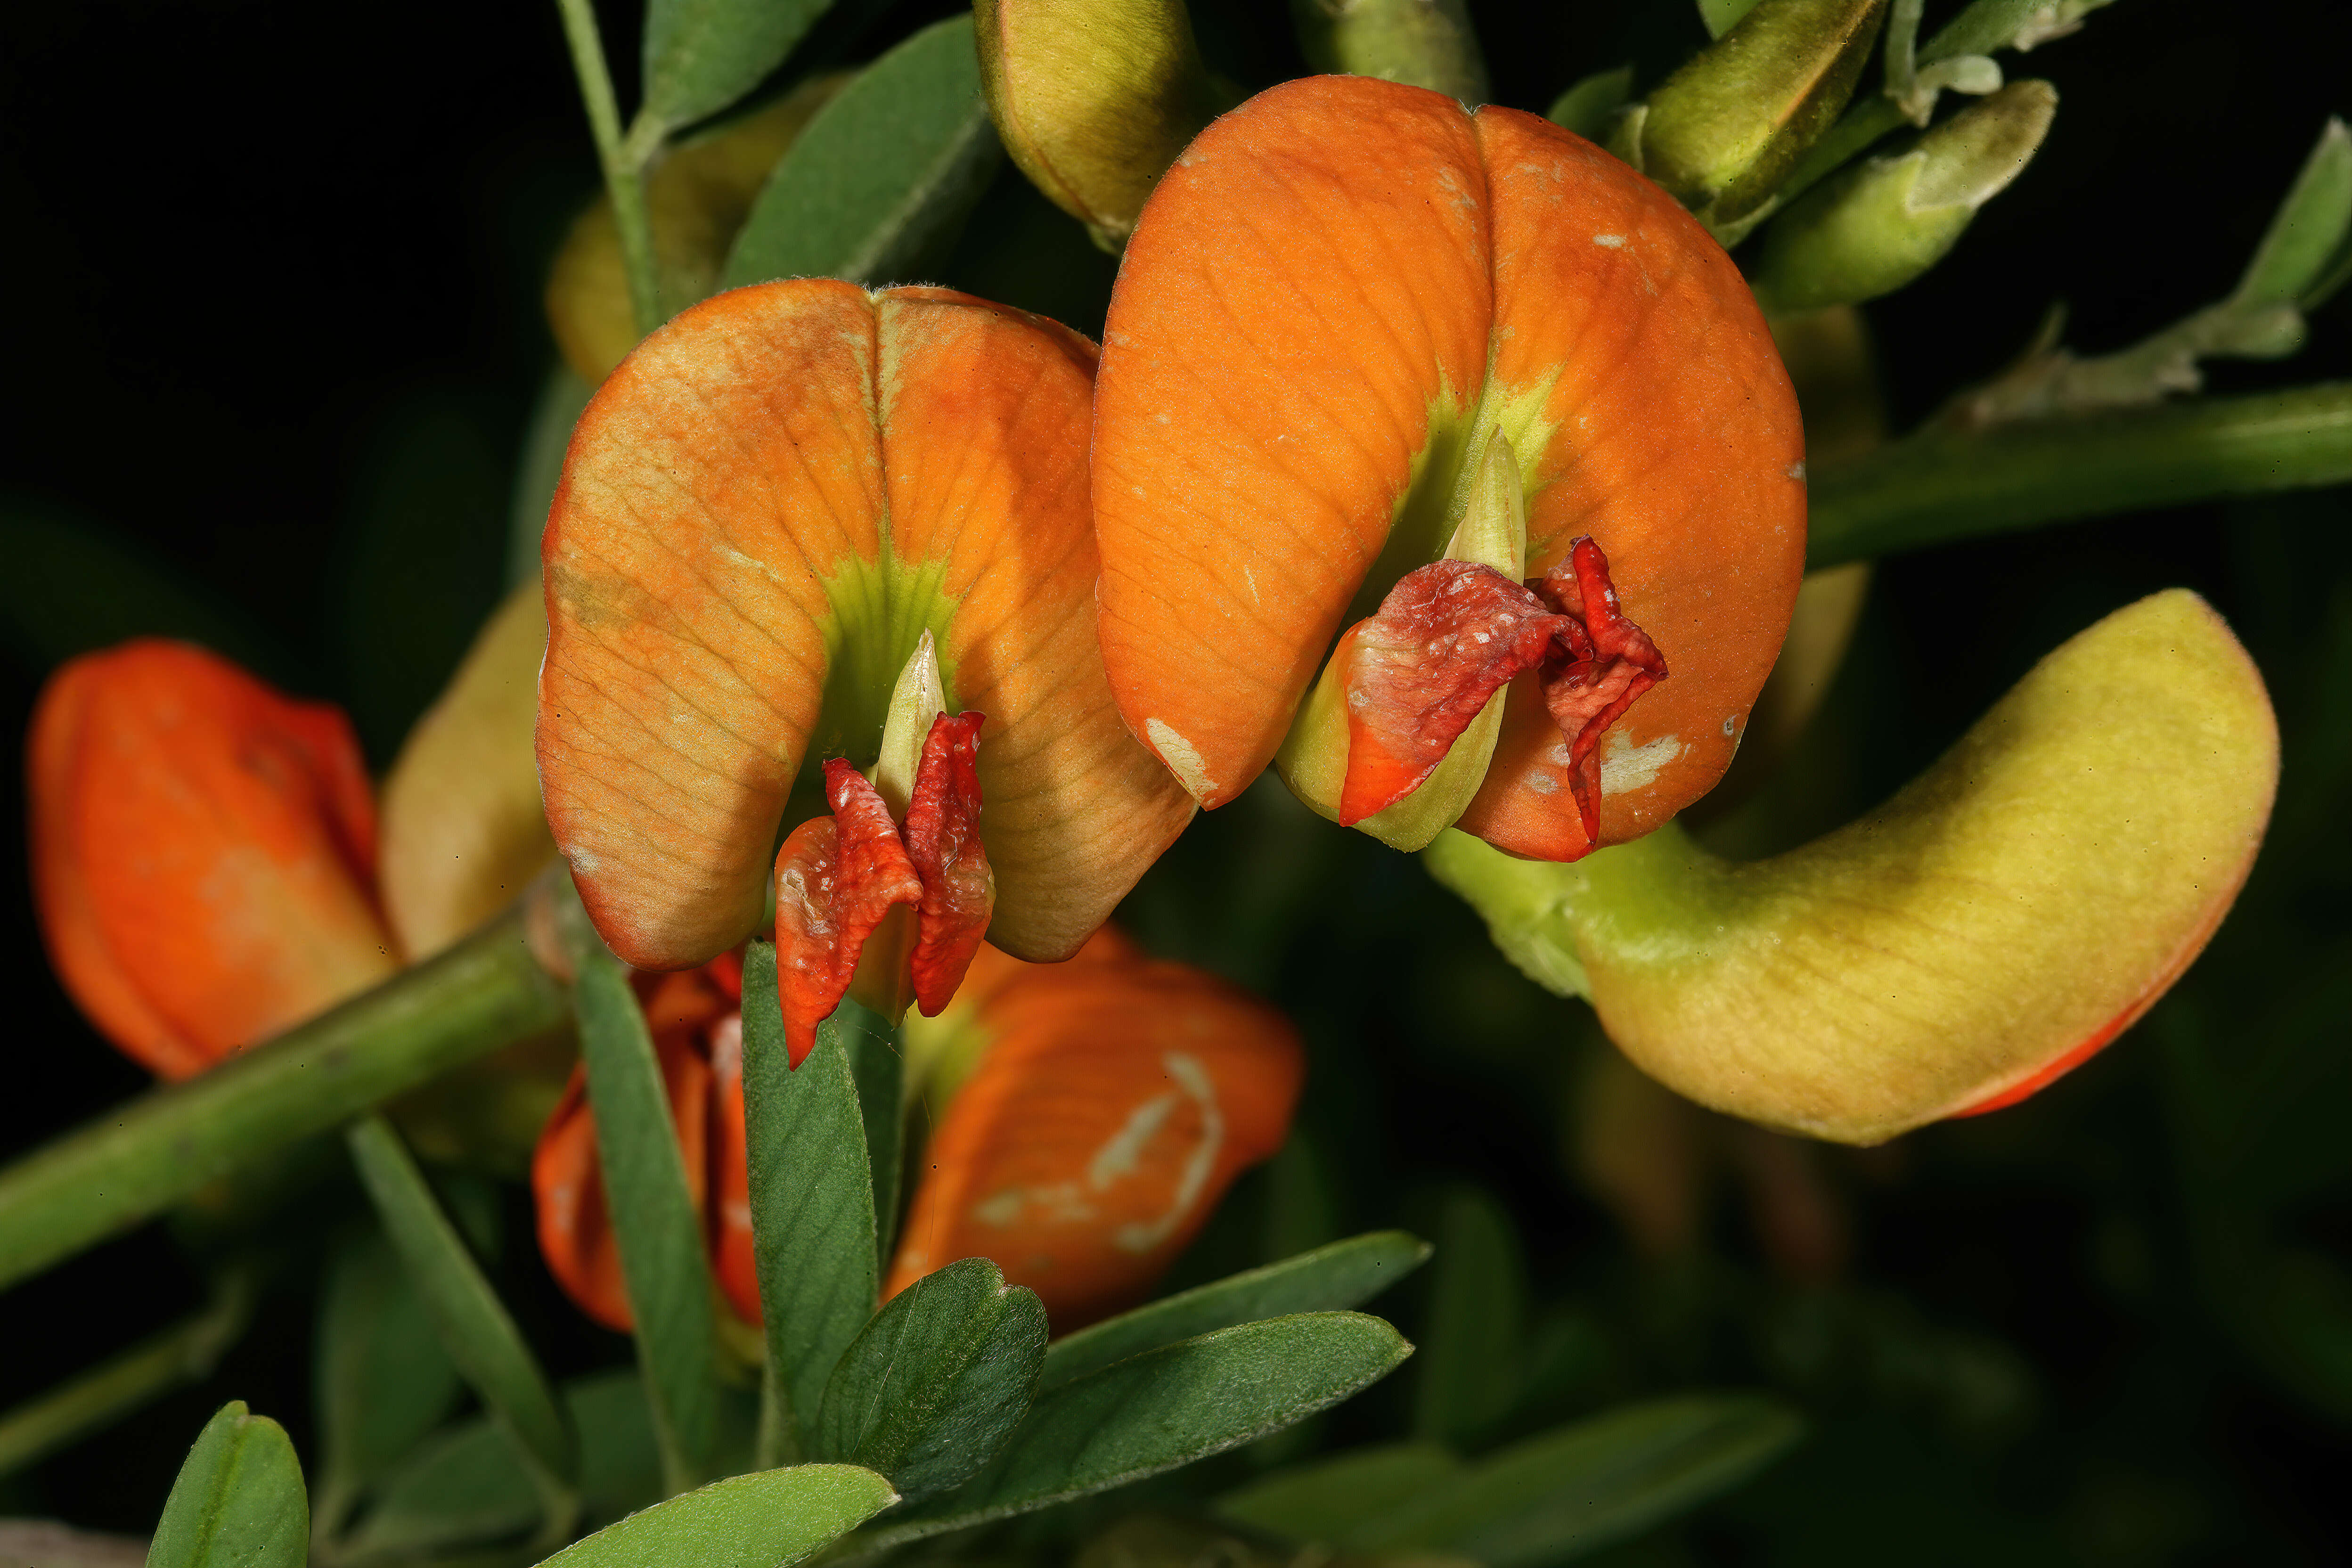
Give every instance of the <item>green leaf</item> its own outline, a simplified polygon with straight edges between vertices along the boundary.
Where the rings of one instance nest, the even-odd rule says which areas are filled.
[[[886,1475],[908,1501],[951,1489],[968,1480],[996,1453],[1030,1407],[1045,1352],[1047,1330],[1044,1305],[1033,1290],[1006,1285],[996,1265],[983,1258],[960,1259],[918,1280],[886,1304],[844,1352],[824,1393],[812,1446],[818,1457],[862,1465]]]
[[[140,636],[171,637],[200,644],[264,675],[282,679],[289,671],[289,661],[247,625],[236,611],[191,585],[189,573],[154,556],[142,544],[118,531],[28,502],[11,500],[0,503],[0,557],[9,563],[0,579],[0,642],[29,669],[39,673],[75,656]]]
[[[1612,119],[1633,100],[1633,67],[1630,64],[1581,78],[1559,96],[1547,111],[1549,121],[1589,140],[1599,142],[1607,134]]]
[[[1256,1439],[1347,1398],[1384,1376],[1412,1351],[1386,1321],[1354,1312],[1316,1312],[1240,1325],[1149,1350],[1042,1394],[1006,1447],[975,1479],[902,1524],[877,1533],[877,1547],[1026,1511],[1158,1474]]]
[[[644,103],[640,114],[666,132],[717,114],[761,83],[829,6],[832,0],[650,0],[646,12],[643,53]]]
[[[850,1064],[847,1041],[856,1034],[888,1034],[880,1018],[849,1001],[820,1027],[815,1045],[798,1070],[790,1067],[777,990],[776,959],[772,944],[753,942],[745,960],[742,1062],[750,1200],[770,1370],[776,1384],[781,1430],[761,1443],[788,1456],[797,1453],[796,1422],[814,1422],[826,1384],[842,1352],[874,1313],[878,1275],[871,1174],[857,1088]]]
[[[720,1480],[625,1519],[546,1559],[546,1568],[784,1568],[803,1561],[898,1500],[886,1479],[869,1470],[848,1465],[807,1465],[746,1474]]]
[[[1279,1470],[1218,1500],[1215,1510],[1226,1519],[1300,1541],[1336,1542],[1349,1540],[1363,1522],[1407,1503],[1462,1476],[1465,1461],[1441,1446],[1418,1441],[1358,1449],[1318,1462]]]
[[[578,1445],[572,1429],[531,1352],[395,1131],[381,1115],[371,1115],[352,1124],[346,1136],[357,1172],[449,1356],[492,1416],[511,1433],[529,1459],[545,1505],[549,1531],[557,1541],[569,1535],[577,1509]]]
[[[1041,1394],[1140,1352],[1221,1329],[1268,1318],[1354,1307],[1377,1295],[1418,1268],[1432,1253],[1428,1244],[1402,1231],[1368,1233],[1172,1296],[1059,1339],[1048,1347],[1040,1383]]]
[[[382,1487],[380,1500],[348,1538],[343,1554],[355,1562],[414,1556],[519,1535],[541,1520],[541,1498],[519,1447],[507,1433],[485,1417],[450,1426],[422,1448]],[[561,1387],[564,1408],[581,1440],[580,1489],[583,1517],[592,1524],[606,1523],[656,1502],[664,1496],[661,1462],[642,1379],[632,1368],[572,1379]]]
[[[856,1089],[867,1153],[877,1261],[890,1258],[899,1212],[905,1111],[904,1089],[905,1065],[901,1032],[878,1015],[859,1007],[837,1013],[833,1022],[840,1029]]]
[[[599,950],[581,953],[575,1003],[601,1170],[632,1314],[640,1363],[670,1489],[678,1491],[712,1473],[716,1441],[718,1358],[714,1295],[706,1251],[653,1042],[630,983],[618,962]]]
[[[1427,1489],[1349,1531],[1338,1543],[1365,1551],[1427,1550],[1460,1553],[1492,1568],[1536,1568],[1636,1533],[1747,1479],[1798,1439],[1803,1424],[1787,1406],[1759,1396],[1697,1396],[1668,1398],[1617,1410],[1515,1445],[1475,1465],[1453,1482]]]
[[[233,1401],[223,1406],[200,1433],[171,1490],[148,1552],[148,1568],[302,1568],[309,1551],[309,1513],[301,1470],[287,1435],[274,1420],[250,1415],[244,1402]]]
[[[2251,310],[2281,304],[2313,310],[2341,283],[2352,263],[2352,136],[2342,120],[2331,117],[2293,185],[2274,215],[2230,303]]]
[[[572,430],[593,391],[559,358],[541,386],[518,457],[509,508],[509,532],[506,583],[509,589],[537,576],[541,572],[541,538],[556,489]]]
[[[724,288],[800,276],[832,276],[870,284],[898,279],[966,216],[987,184],[1002,152],[982,96],[971,18],[966,14],[919,31],[879,58],[819,112],[772,172],[735,242],[723,276]]]
[[[361,1498],[421,1444],[449,1412],[463,1391],[459,1373],[442,1347],[434,1324],[391,1246],[379,1231],[356,1233],[337,1248],[329,1264],[320,1308],[315,1344],[313,1384],[320,1447],[316,1513],[320,1532],[332,1536]]]
[[[1522,1352],[1529,1294],[1524,1262],[1511,1221],[1489,1194],[1471,1187],[1450,1191],[1441,1210],[1429,1307],[1416,1372],[1414,1433],[1423,1438],[1468,1447],[1508,1412],[1523,1383]]]

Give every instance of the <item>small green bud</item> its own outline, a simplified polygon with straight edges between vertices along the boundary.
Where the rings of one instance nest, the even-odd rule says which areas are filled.
[[[1885,0],[1761,0],[1717,42],[1686,63],[1652,94],[1638,132],[1638,167],[1717,228],[1727,226],[1764,207],[1804,152],[1830,127],[1852,96],[1874,47]]]
[[[1213,81],[1201,61],[1183,0],[977,0],[974,10],[983,86],[995,125],[1009,153],[1042,193],[1083,223],[1105,250],[1119,250],[1154,185],[1188,142],[1232,100]]]
[[[1464,0],[1293,0],[1292,11],[1304,52],[1317,72],[1373,77],[1444,92],[1473,107],[1487,101],[1489,88],[1486,66]]]
[[[1768,311],[1781,313],[1863,301],[1900,289],[1933,266],[1951,249],[1980,207],[2011,182],[2031,160],[2050,128],[2058,98],[2049,83],[2031,79],[2010,84],[1925,135],[1907,153],[1869,160],[1811,192],[1773,220],[1751,282]]]

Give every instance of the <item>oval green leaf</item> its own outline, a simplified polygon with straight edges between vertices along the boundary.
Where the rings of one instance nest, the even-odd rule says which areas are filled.
[[[986,186],[1002,152],[982,94],[971,18],[966,14],[920,31],[879,58],[820,111],[773,169],[735,243],[722,279],[728,288],[783,278],[829,275],[868,284],[893,280],[961,220]]]
[[[149,1551],[148,1568],[303,1568],[309,1547],[309,1509],[301,1471],[288,1436],[275,1421],[250,1415],[244,1402],[233,1401],[223,1406],[199,1435],[171,1490]]]
[[[1047,1330],[1044,1306],[1034,1290],[1006,1285],[996,1265],[983,1258],[960,1259],[918,1280],[887,1303],[845,1352],[826,1388],[815,1429],[814,1450],[819,1457],[863,1465],[887,1476],[908,1501],[944,1491],[966,1482],[996,1453],[1030,1407],[1045,1352]]]
[[[808,29],[830,7],[831,0],[650,0],[646,13],[643,55],[645,99],[641,114],[667,132],[717,114],[758,86],[782,60]]]
[[[544,1568],[786,1568],[806,1559],[898,1500],[886,1478],[856,1466],[809,1465],[730,1477],[633,1515],[545,1559]]]
[[[1218,1330],[1268,1318],[1352,1308],[1368,1300],[1416,1269],[1432,1254],[1429,1244],[1402,1231],[1389,1230],[1356,1237],[1174,1295],[1059,1339],[1048,1346],[1039,1386],[1041,1394],[1138,1353]]]

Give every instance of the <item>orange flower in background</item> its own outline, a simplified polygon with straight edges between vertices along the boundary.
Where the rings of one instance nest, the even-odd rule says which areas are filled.
[[[886,1298],[954,1258],[982,1255],[1044,1300],[1056,1331],[1066,1331],[1139,1302],[1203,1225],[1234,1176],[1280,1149],[1304,1079],[1304,1058],[1295,1027],[1275,1008],[1196,968],[1147,959],[1115,936],[1064,965],[1031,966],[985,949],[974,965],[956,1051],[979,1055],[935,1128],[885,1289]]]
[[[741,963],[731,952],[693,971],[635,977],[683,1152],[688,1185],[725,1297],[739,1317],[755,1324],[761,1317],[750,1226],[741,1071]],[[592,1319],[620,1332],[633,1327],[621,1264],[606,1209],[584,1071],[577,1068],[542,1134],[530,1166],[541,1252],[559,1285]]]
[[[604,384],[576,428],[543,542],[551,637],[541,681],[538,745],[547,816],[597,929],[623,959],[644,969],[684,969],[739,945],[761,923],[774,875],[795,1056],[856,972],[872,935],[905,925],[891,910],[915,906],[922,930],[892,958],[927,1007],[943,1002],[977,934],[1034,960],[1064,958],[1082,942],[1190,817],[1191,803],[1119,721],[1094,633],[1095,552],[1086,469],[1095,350],[1055,323],[946,290],[798,280],[738,289],[697,305],[648,339]],[[935,648],[934,698],[915,742],[944,713],[960,730],[935,771],[889,779],[878,762],[885,719],[927,632]]]
[[[1197,969],[1151,961],[1108,929],[1068,963],[1036,966],[982,946],[954,1006],[936,1022],[908,1030],[909,1077],[929,1076],[935,1100],[951,1096],[930,1142],[884,1292],[886,1297],[956,1258],[987,1256],[1014,1282],[1035,1289],[1063,1332],[1140,1300],[1206,1220],[1236,1174],[1280,1148],[1300,1089],[1304,1063],[1295,1030],[1276,1010]],[[740,965],[731,955],[692,972],[638,978],[712,1264],[729,1303],[746,1322],[760,1321],[749,1214],[740,1069]],[[564,1290],[597,1321],[625,1331],[632,1320],[599,1178],[593,1118],[578,1075],[541,1138],[532,1171],[541,1251]]]
[[[340,709],[288,698],[216,655],[180,643],[144,638],[68,662],[52,676],[37,702],[27,752],[31,841],[37,906],[52,963],[77,1004],[114,1044],[165,1079],[184,1079],[377,984],[399,965],[373,893],[376,823],[372,790],[353,732]]]
[[[1227,803],[1274,759],[1309,805],[1413,848],[1451,823],[1520,857],[1562,860],[1645,834],[1710,787],[1727,765],[1788,626],[1805,548],[1802,444],[1795,401],[1761,318],[1734,264],[1680,205],[1613,157],[1536,117],[1368,78],[1294,80],[1258,96],[1204,132],[1156,188],[1128,248],[1107,321],[1093,456],[1104,651],[1122,715],[1204,806]]]

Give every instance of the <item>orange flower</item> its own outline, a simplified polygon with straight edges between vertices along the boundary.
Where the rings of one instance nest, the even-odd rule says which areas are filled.
[[[166,1079],[184,1079],[381,981],[398,965],[374,896],[375,809],[363,762],[348,721],[337,708],[288,699],[221,658],[184,644],[145,638],[69,661],[53,675],[37,702],[27,755],[36,902],[53,965],[86,1015],[125,1052]]]
[[[690,972],[635,976],[683,1152],[689,1188],[726,1298],[739,1317],[756,1324],[761,1315],[751,1247],[741,1078],[741,960],[731,952]],[[619,1332],[633,1327],[618,1251],[610,1227],[583,1070],[576,1068],[541,1136],[530,1167],[541,1253],[561,1287],[590,1317]]]
[[[735,947],[761,924],[772,860],[795,1056],[841,994],[877,931],[890,935],[889,994],[912,987],[927,1008],[942,1003],[982,927],[1008,952],[1053,960],[1074,951],[1181,827],[1192,806],[1119,722],[1094,634],[1095,554],[1085,466],[1096,358],[1091,344],[1051,322],[945,290],[800,280],[740,289],[696,306],[647,340],[606,382],[577,426],[543,541],[551,637],[541,681],[538,745],[548,818],[598,930],[624,959],[644,969],[686,968]],[[885,720],[929,633],[936,648],[935,698],[907,722],[914,748],[944,712],[955,731],[936,768],[879,767]],[[778,840],[831,805],[831,823]],[[916,937],[903,938],[903,905],[918,910]]]
[[[884,1294],[962,1256],[985,1256],[1043,1298],[1057,1329],[1066,1331],[1139,1300],[1199,1229],[1235,1175],[1281,1146],[1299,1089],[1304,1063],[1295,1032],[1277,1012],[1196,969],[1148,960],[1116,932],[1104,931],[1066,963],[1033,965],[982,946],[955,1005],[935,1024],[909,1028],[908,1062],[953,1096],[931,1142]],[[740,1068],[740,964],[731,954],[691,973],[637,977],[715,1273],[736,1315],[756,1324],[761,1312],[750,1225]],[[532,1173],[541,1250],[560,1285],[595,1321],[625,1331],[631,1321],[598,1172],[593,1120],[577,1074],[541,1141]]]
[[[1231,801],[1280,752],[1285,778],[1311,806],[1411,848],[1454,823],[1516,855],[1562,861],[1648,832],[1710,787],[1727,766],[1789,622],[1804,552],[1802,445],[1795,402],[1759,313],[1732,262],[1674,199],[1599,149],[1537,118],[1377,79],[1331,77],[1293,81],[1260,95],[1203,132],[1153,193],[1126,254],[1105,332],[1093,459],[1105,655],[1123,716],[1204,806]]]
[[[1144,958],[1114,936],[1066,965],[1030,966],[985,949],[974,965],[961,1051],[980,1053],[934,1131],[885,1289],[886,1298],[954,1258],[982,1255],[1043,1298],[1056,1331],[1064,1332],[1136,1303],[1191,1241],[1236,1174],[1277,1152],[1286,1135],[1305,1068],[1296,1031],[1277,1011],[1200,970]]]

